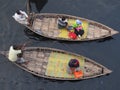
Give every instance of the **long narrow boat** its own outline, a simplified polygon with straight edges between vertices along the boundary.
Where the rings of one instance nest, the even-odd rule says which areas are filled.
[[[32,12],[29,17],[31,18],[30,25],[25,25],[27,28],[39,35],[49,38],[58,40],[69,41],[84,41],[95,40],[105,38],[113,35],[118,33],[118,31],[114,30],[111,28],[107,26],[97,22],[83,18],[75,16],[63,14],[47,13],[33,14]],[[59,17],[65,17],[69,20],[68,21],[69,26],[72,26],[75,22],[76,19],[78,19],[82,21],[82,25],[84,29],[84,33],[85,32],[82,37],[83,38],[71,39],[68,34],[70,33],[69,32],[67,29],[59,29],[57,23],[57,21]],[[72,29],[71,31],[73,31]]]
[[[23,55],[24,59],[28,61],[27,65],[26,63],[21,64],[15,63],[13,64],[15,64],[20,67],[20,68],[37,76],[46,78],[50,79],[63,80],[81,80],[86,79],[93,78],[104,75],[110,74],[112,71],[108,69],[102,65],[90,59],[80,55],[66,51],[57,49],[42,47],[27,47],[24,49],[24,53]],[[75,78],[75,76],[71,74],[68,74],[67,70],[67,66],[70,59],[78,59],[80,63],[80,67],[83,73],[83,76],[79,78]],[[7,57],[8,57],[8,51],[0,51],[1,54]]]

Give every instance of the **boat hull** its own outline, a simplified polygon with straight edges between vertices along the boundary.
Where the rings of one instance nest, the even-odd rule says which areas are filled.
[[[108,37],[114,35],[118,33],[118,31],[114,30],[111,28],[107,26],[97,22],[83,18],[75,16],[63,14],[47,13],[43,13],[39,14],[30,14],[31,22],[30,20],[30,25],[24,25],[33,32],[41,36],[46,37],[52,39],[60,40],[65,41],[87,41],[96,40]],[[78,19],[82,21],[83,22],[82,26],[83,24],[84,33],[82,37],[81,38],[77,37],[77,39],[71,39],[69,36],[69,31],[66,29],[59,29],[57,23],[57,19],[60,17],[66,17],[68,20],[68,25],[71,26],[74,24],[76,19]],[[71,30],[71,32],[74,32],[74,30]]]
[[[110,74],[112,71],[108,69],[102,65],[96,62],[95,61],[81,55],[80,55],[73,53],[62,50],[50,48],[42,47],[27,47],[24,51],[23,57],[27,62],[28,60],[27,64],[25,63],[22,64],[14,63],[15,64],[22,69],[33,74],[34,75],[41,77],[48,78],[48,79],[63,80],[81,80],[86,79],[93,78],[104,75]],[[67,69],[68,63],[70,59],[74,59],[74,58],[79,60],[80,64],[80,67],[83,72],[83,76],[79,78],[77,78],[73,75],[67,73]],[[8,57],[8,51],[6,52],[1,52],[1,54],[6,55],[4,56]]]

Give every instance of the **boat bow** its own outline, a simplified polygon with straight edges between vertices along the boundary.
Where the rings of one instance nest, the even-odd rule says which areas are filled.
[[[111,30],[111,35],[114,35],[119,33],[119,32],[115,30]]]

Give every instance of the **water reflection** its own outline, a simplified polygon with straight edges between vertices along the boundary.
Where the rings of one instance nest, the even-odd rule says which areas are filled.
[[[36,9],[39,13],[40,12],[48,1],[49,0],[30,0],[30,11],[32,11],[32,3],[34,3],[36,7]]]
[[[24,32],[26,35],[26,37],[27,35],[29,39],[31,39],[39,41],[48,41],[53,40],[39,35],[33,32],[27,28],[26,29],[25,27]]]

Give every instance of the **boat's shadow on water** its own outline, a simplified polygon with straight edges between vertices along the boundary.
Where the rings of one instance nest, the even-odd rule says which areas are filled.
[[[29,39],[32,39],[38,41],[57,41],[61,43],[71,44],[70,43],[72,44],[77,43],[82,44],[80,43],[92,42],[96,42],[101,43],[106,41],[110,41],[110,40],[114,39],[114,38],[110,36],[108,37],[96,40],[88,41],[75,41],[77,42],[73,41],[68,41],[60,40],[52,39],[45,37],[39,35],[33,32],[27,28],[26,29],[25,27],[24,32],[26,35],[26,37],[27,35]]]
[[[49,41],[53,39],[46,38],[35,33],[26,28],[24,30],[25,35],[28,36],[29,39],[32,39],[38,41]]]
[[[97,40],[97,42],[101,43],[102,42],[109,41],[113,39],[115,39],[111,36],[101,39]]]
[[[32,3],[34,3],[36,7],[36,9],[39,13],[40,12],[48,1],[49,0],[30,0],[30,11],[32,11],[32,7],[31,9],[32,5]]]

